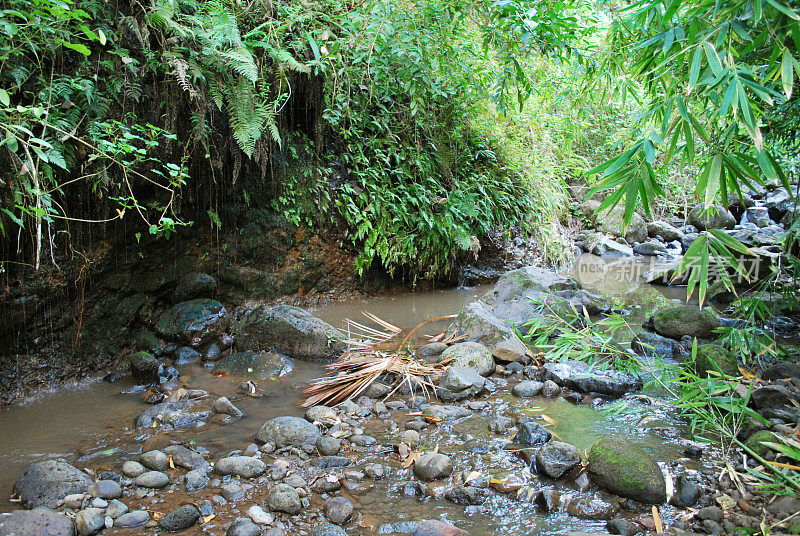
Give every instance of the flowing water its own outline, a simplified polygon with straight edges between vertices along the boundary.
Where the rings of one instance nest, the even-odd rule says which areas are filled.
[[[61,456],[80,465],[119,470],[120,461],[142,451],[166,445],[171,440],[192,440],[209,450],[214,459],[246,446],[263,422],[279,415],[303,415],[303,410],[297,407],[304,386],[326,372],[321,364],[298,361],[293,373],[262,385],[267,396],[249,399],[238,392],[242,378],[212,376],[206,366],[190,365],[181,368],[181,384],[210,392],[209,399],[198,404],[198,408],[219,396],[228,396],[246,415],[240,420],[224,424],[213,415],[203,426],[155,434],[133,430],[133,418],[145,408],[128,378],[112,385],[93,378],[49,392],[0,411],[0,513],[18,506],[7,501],[14,482],[30,462]],[[643,420],[642,413],[622,415],[597,410],[588,399],[578,406],[561,399],[517,399],[505,388],[489,399],[483,409],[454,424],[440,423],[421,434],[424,446],[452,455],[457,469],[482,471],[498,478],[521,475],[534,487],[553,485],[531,475],[514,453],[504,450],[509,438],[489,434],[487,424],[495,415],[545,415],[554,422],[551,430],[555,437],[584,449],[603,434],[617,434],[635,438],[662,461],[681,459],[685,441],[671,416],[654,406],[646,408],[647,417]],[[603,531],[604,522],[580,520],[565,514],[540,514],[532,505],[496,493],[480,508],[463,508],[442,500],[404,496],[403,483],[414,480],[410,470],[388,464],[389,476],[371,486],[361,485],[341,492],[352,500],[360,516],[357,522],[362,534],[402,534],[404,521],[446,517],[474,534],[564,534],[573,530]],[[359,319],[366,310],[402,328],[410,328],[426,318],[455,313],[486,291],[489,286],[382,296],[359,302],[339,303],[318,308],[313,313],[339,328],[346,318]],[[681,297],[675,290],[639,283],[630,273],[638,273],[644,268],[584,255],[575,266],[575,274],[585,288],[640,306],[640,316],[664,300]],[[385,421],[373,419],[364,430],[385,445],[398,433]],[[380,448],[359,454],[358,466],[373,462],[387,463],[387,451]],[[425,326],[429,335],[446,329],[448,320]],[[406,417],[398,412],[392,416],[402,430]],[[202,535],[208,526],[185,533]],[[227,505],[230,512],[237,513],[239,506]],[[631,405],[644,403],[631,396]],[[249,500],[243,504],[242,513],[253,501]]]

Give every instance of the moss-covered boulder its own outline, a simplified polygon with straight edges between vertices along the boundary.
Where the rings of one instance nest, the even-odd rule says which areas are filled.
[[[233,353],[220,359],[212,370],[212,374],[223,371],[232,376],[263,381],[281,377],[291,372],[294,367],[294,362],[286,356],[272,352],[261,352],[248,351]]]
[[[666,482],[660,467],[644,449],[621,437],[606,437],[593,445],[588,455],[588,470],[593,482],[600,487],[614,494],[648,504],[660,504],[666,501]]]
[[[456,366],[472,368],[482,376],[488,376],[494,373],[496,368],[495,362],[493,357],[489,350],[482,344],[474,342],[463,342],[451,346],[441,354],[440,361],[452,359],[451,365]]]
[[[712,339],[717,337],[712,331],[720,326],[720,322],[717,316],[707,309],[700,309],[694,305],[678,305],[658,310],[653,316],[652,320],[655,331],[661,335],[675,339],[680,339],[683,335],[704,339]]]
[[[185,343],[191,346],[197,346],[218,336],[227,328],[228,324],[227,312],[224,306],[218,301],[209,299],[197,299],[176,304],[162,314],[155,326],[157,333],[163,338],[174,342]]]
[[[143,384],[158,383],[159,379],[159,374],[160,362],[152,355],[146,351],[139,351],[129,356],[128,360],[131,373],[135,381],[139,384]]]
[[[703,377],[707,376],[709,371],[721,372],[727,375],[734,376],[738,375],[739,373],[737,360],[733,354],[722,346],[715,344],[704,344],[698,346],[694,363],[694,368],[698,376]]]
[[[770,442],[774,443],[779,442],[778,438],[771,432],[767,430],[761,430],[752,434],[745,442],[745,446],[757,454],[758,456],[763,457],[772,450],[767,445],[761,444],[764,442]]]
[[[263,351],[270,350],[296,358],[310,359],[335,357],[345,351],[344,334],[322,320],[313,316],[301,308],[283,305],[274,307],[263,305],[246,314],[236,327],[236,338],[237,346],[240,350]]]

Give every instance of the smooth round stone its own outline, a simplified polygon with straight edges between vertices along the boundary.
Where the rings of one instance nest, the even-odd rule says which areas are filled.
[[[201,516],[200,511],[194,505],[186,504],[177,508],[162,518],[159,522],[159,526],[163,529],[170,532],[180,532],[194,525],[200,520]]]
[[[136,486],[148,488],[160,489],[166,487],[170,482],[169,476],[164,473],[157,471],[149,471],[136,477],[135,482]]]
[[[77,513],[75,519],[75,524],[77,531],[80,536],[91,536],[100,532],[105,526],[104,512],[103,509],[97,508],[88,508]]]
[[[294,487],[286,484],[277,484],[270,489],[267,500],[267,504],[270,510],[278,512],[282,512],[291,515],[298,515],[302,510],[300,498]]]
[[[202,469],[196,469],[186,473],[185,480],[186,490],[190,492],[199,490],[205,487],[209,481],[209,478],[206,471]]]
[[[421,480],[426,481],[433,481],[448,477],[453,472],[453,464],[449,457],[443,454],[437,453],[423,454],[414,464],[413,469],[414,474]]]
[[[150,470],[157,471],[166,471],[169,467],[169,461],[166,454],[159,450],[154,450],[143,453],[139,457],[139,462]]]
[[[317,444],[317,449],[322,456],[332,456],[338,454],[341,448],[341,442],[337,439],[333,437],[327,436],[323,436],[318,439]]]
[[[345,523],[352,517],[353,511],[353,504],[347,499],[343,497],[334,497],[329,499],[325,502],[324,509],[325,517],[330,521],[338,525],[341,525]]]
[[[272,514],[263,510],[261,506],[253,505],[247,511],[247,516],[255,523],[259,525],[271,525],[275,520],[275,516]]]
[[[126,461],[122,467],[122,471],[124,475],[130,478],[135,478],[142,474],[148,470],[140,463],[135,461]]]
[[[111,501],[106,509],[106,515],[112,518],[112,519],[116,519],[129,511],[129,507],[121,501],[115,499]]]
[[[122,494],[122,490],[120,486],[117,482],[110,480],[100,480],[90,485],[87,493],[91,496],[103,499],[112,499],[119,498]]]
[[[231,524],[226,532],[226,536],[258,536],[262,533],[260,527],[248,518],[238,518]]]

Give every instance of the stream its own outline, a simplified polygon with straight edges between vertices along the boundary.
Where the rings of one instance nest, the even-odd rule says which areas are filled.
[[[248,398],[239,393],[240,377],[214,377],[201,363],[180,367],[181,383],[191,388],[209,391],[212,399],[227,395],[244,413],[244,419],[223,424],[212,415],[203,426],[190,427],[151,437],[133,428],[133,419],[144,407],[129,375],[116,383],[105,383],[97,376],[37,395],[0,412],[0,512],[15,510],[19,505],[8,501],[14,482],[31,462],[62,457],[76,465],[118,470],[119,460],[131,458],[144,449],[157,448],[167,440],[191,440],[207,449],[214,460],[251,443],[253,435],[265,421],[281,415],[303,416],[304,410],[298,407],[304,386],[326,372],[322,364],[298,360],[292,373],[264,384],[264,398]],[[465,419],[432,427],[421,434],[424,447],[450,453],[457,468],[483,472],[500,479],[525,474],[533,487],[549,485],[530,474],[516,454],[503,449],[510,438],[488,432],[488,423],[498,415],[544,415],[554,423],[550,429],[554,437],[584,450],[602,435],[616,434],[634,439],[661,461],[679,462],[688,470],[701,470],[700,462],[683,457],[689,433],[669,414],[654,406],[645,413],[620,414],[596,408],[589,397],[577,405],[560,398],[518,398],[511,395],[512,380],[487,399],[481,409]],[[445,518],[473,534],[505,534],[509,535],[564,534],[572,531],[605,532],[605,521],[579,519],[564,512],[544,514],[529,503],[496,492],[481,506],[458,507],[446,501],[407,495],[407,483],[414,480],[411,470],[389,465],[388,476],[367,486],[355,486],[341,491],[355,506],[360,534],[405,534],[404,521]],[[337,327],[343,327],[345,318],[360,319],[364,310],[400,327],[409,328],[427,318],[455,313],[492,287],[475,287],[379,296],[364,301],[328,304],[310,312]],[[584,288],[630,305],[632,326],[639,326],[655,305],[666,300],[685,297],[685,288],[672,288],[641,283],[638,275],[648,267],[636,259],[612,260],[585,254],[571,269]],[[364,433],[378,438],[378,446],[404,427],[404,411],[398,411],[391,420],[370,419],[364,426]],[[385,450],[365,449],[358,463],[388,463]],[[217,511],[243,514],[252,501],[220,506]],[[425,326],[428,334],[440,333],[449,325],[447,320]],[[184,534],[205,534],[214,523],[189,529]],[[125,534],[133,531],[113,529],[103,534]],[[661,516],[671,516],[671,507],[665,506]],[[646,390],[642,394],[658,397],[660,393]],[[625,398],[638,405],[637,394]],[[154,506],[145,497],[142,507]],[[158,510],[166,510],[169,504],[158,504]]]

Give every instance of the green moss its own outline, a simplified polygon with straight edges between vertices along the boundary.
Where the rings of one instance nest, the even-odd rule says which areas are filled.
[[[776,436],[771,432],[766,430],[762,430],[753,434],[745,441],[745,445],[759,456],[764,457],[771,449],[767,446],[762,444],[762,442],[776,442],[777,440]]]
[[[614,437],[607,437],[597,442],[589,451],[588,468],[593,480],[598,486],[618,495],[634,499],[638,501],[653,504],[658,504],[666,500],[666,486],[662,472],[657,463],[642,449],[624,438]]]
[[[705,377],[709,371],[720,371],[727,375],[735,376],[739,374],[737,361],[731,352],[721,346],[714,344],[707,344],[698,346],[694,366],[696,373],[701,377]]]

